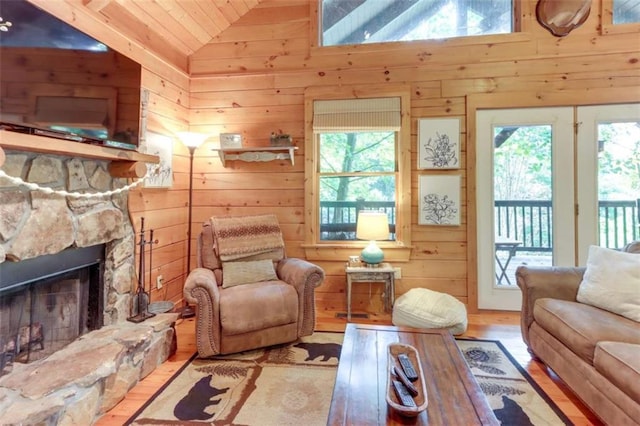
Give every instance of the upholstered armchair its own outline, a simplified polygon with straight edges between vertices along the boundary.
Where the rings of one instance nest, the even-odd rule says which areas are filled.
[[[304,260],[286,257],[282,235],[277,219],[274,215],[234,217],[213,217],[206,221],[198,238],[197,253],[197,267],[189,273],[184,288],[184,298],[196,307],[196,340],[199,357],[208,357],[219,354],[226,354],[295,341],[300,337],[313,334],[315,324],[315,289],[324,281],[324,270]]]

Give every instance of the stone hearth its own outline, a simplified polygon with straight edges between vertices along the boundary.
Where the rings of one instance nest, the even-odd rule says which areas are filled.
[[[0,416],[3,424],[90,424],[120,401],[133,386],[168,358],[175,348],[175,322],[178,314],[162,314],[137,324],[125,320],[132,315],[132,299],[137,283],[135,264],[135,234],[128,214],[128,192],[97,198],[78,198],[30,190],[0,176],[0,263],[24,260],[44,255],[58,253],[68,248],[105,244],[102,328],[89,332],[47,358],[28,364],[14,363],[10,372],[0,378]],[[6,160],[1,168],[6,174],[43,187],[72,192],[104,192],[126,186],[127,179],[112,178],[108,171],[109,162],[82,158],[74,158],[6,150]]]
[[[11,374],[0,377],[0,416],[2,424],[20,425],[24,424],[61,425],[89,425],[121,401],[129,390],[168,358],[175,350],[175,324],[178,314],[160,314],[139,324],[127,322],[107,326],[84,335],[66,347],[47,358],[28,364],[15,363]]]

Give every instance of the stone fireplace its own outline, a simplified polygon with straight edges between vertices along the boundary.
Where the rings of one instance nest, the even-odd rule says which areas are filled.
[[[38,185],[37,190],[26,188],[0,176],[0,337],[0,356],[6,357],[2,364],[4,375],[0,374],[0,418],[10,423],[89,424],[123,398],[127,391],[167,358],[174,349],[176,314],[162,314],[136,325],[126,320],[132,313],[132,298],[137,282],[135,266],[135,234],[127,209],[128,193],[122,192],[104,197],[74,197],[50,191],[101,193],[127,186],[127,179],[112,177],[108,171],[109,161],[6,150],[6,159],[1,168],[7,175]],[[48,271],[39,261],[54,257],[49,266],[65,264],[65,258],[82,258],[78,253],[88,250],[90,259],[100,252],[96,279],[95,267],[84,272]],[[31,319],[17,323],[18,317],[28,315]],[[17,325],[8,333],[7,321]],[[29,364],[21,364],[21,358],[28,358]],[[64,336],[58,341],[53,335]]]

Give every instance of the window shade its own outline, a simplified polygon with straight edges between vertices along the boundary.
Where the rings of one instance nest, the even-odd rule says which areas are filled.
[[[356,131],[399,130],[401,123],[400,97],[352,99],[344,100],[319,100],[314,102],[313,130],[320,132],[338,131],[343,132]]]

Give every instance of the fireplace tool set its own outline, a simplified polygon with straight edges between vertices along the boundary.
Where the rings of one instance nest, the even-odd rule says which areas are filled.
[[[138,284],[136,292],[133,296],[132,303],[132,307],[133,315],[126,320],[136,323],[142,322],[149,318],[153,317],[157,314],[149,312],[148,307],[149,307],[150,297],[149,293],[145,291],[145,255],[144,250],[146,245],[150,246],[149,255],[149,261],[150,265],[149,270],[149,276],[151,276],[152,248],[156,242],[153,239],[153,229],[150,230],[149,241],[145,240],[144,217],[142,216],[141,221],[140,238],[138,243],[139,247],[139,261]]]

